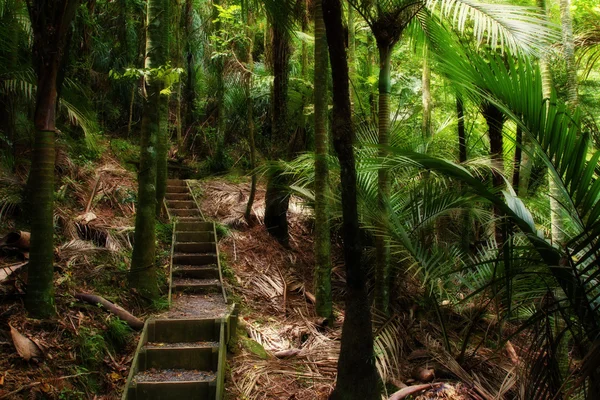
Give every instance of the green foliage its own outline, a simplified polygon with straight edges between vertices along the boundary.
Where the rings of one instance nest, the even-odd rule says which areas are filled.
[[[116,317],[111,317],[108,322],[107,329],[105,335],[106,340],[110,343],[112,347],[118,351],[123,350],[130,340],[132,336],[133,331],[126,322]]]
[[[82,326],[78,332],[77,341],[78,355],[81,362],[85,365],[90,367],[94,367],[102,363],[102,361],[107,350],[107,344],[102,334],[95,328]]]
[[[226,225],[222,224],[218,222],[215,222],[215,227],[218,241],[219,240],[226,237],[228,237],[231,233],[231,232],[230,228]]]

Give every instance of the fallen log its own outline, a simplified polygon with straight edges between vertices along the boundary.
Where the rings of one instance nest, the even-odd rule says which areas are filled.
[[[95,305],[99,304],[123,320],[132,328],[136,330],[140,330],[144,327],[144,322],[119,306],[107,300],[100,296],[90,294],[82,293],[78,293],[74,296],[79,300]]]

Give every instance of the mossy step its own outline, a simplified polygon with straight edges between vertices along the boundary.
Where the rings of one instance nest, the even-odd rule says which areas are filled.
[[[179,233],[179,231],[194,231],[196,232],[201,231],[205,231],[214,232],[214,226],[212,222],[208,222],[197,219],[199,220],[184,221],[177,223],[176,229]]]
[[[199,218],[201,217],[201,213],[197,209],[193,208],[194,209],[169,209],[169,213],[174,216],[181,217],[192,217]]]
[[[218,344],[191,344],[184,346],[178,346],[171,344],[167,344],[164,346],[144,346],[139,354],[138,363],[139,371],[145,371],[151,369],[184,369],[193,370],[216,371],[217,367],[219,349]]]
[[[217,264],[217,257],[216,253],[174,253],[172,259],[174,264],[191,265],[201,266],[211,264]]]
[[[174,265],[172,273],[173,277],[189,278],[198,279],[219,279],[219,272],[216,264],[211,264],[207,266],[178,265]]]
[[[215,243],[215,236],[213,231],[181,231],[177,230],[175,233],[175,243],[186,243],[193,242],[195,243],[200,242]],[[179,228],[179,224],[177,224],[177,229]]]
[[[148,321],[148,342],[176,343],[181,342],[206,341],[215,341],[219,339],[220,320],[216,320],[212,319],[160,319]]]
[[[165,196],[166,200],[193,200],[192,194],[188,193],[166,193]]]
[[[216,243],[212,242],[177,242],[176,240],[174,247],[174,253],[216,253]]]
[[[167,206],[171,212],[172,209],[197,209],[197,206],[195,202],[191,200],[167,200]]]
[[[175,186],[169,185],[168,184],[166,193],[189,193],[188,187],[186,186]]]
[[[216,395],[216,377],[212,380],[208,381],[179,381],[157,382],[140,382],[129,388],[127,399],[130,400],[195,400],[214,399]]]
[[[167,181],[167,185],[170,186],[186,186],[186,184],[185,180],[177,179],[168,179]]]
[[[172,281],[171,288],[174,293],[201,294],[215,293],[221,291],[221,284],[219,279],[201,279],[185,278],[175,277]]]

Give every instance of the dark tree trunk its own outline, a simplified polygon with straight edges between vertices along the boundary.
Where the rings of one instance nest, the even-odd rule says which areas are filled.
[[[523,134],[521,126],[517,125],[516,137],[515,152],[513,166],[513,170],[512,185],[517,195],[519,194],[520,170],[522,156]]]
[[[34,124],[36,129],[33,158],[29,181],[35,189],[31,191],[31,242],[26,305],[28,312],[35,317],[46,317],[55,313],[53,279],[53,264],[54,258],[53,249],[53,204],[54,186],[56,111],[61,80],[60,78],[70,31],[70,26],[80,0],[39,0],[28,3],[34,37],[33,48],[34,64],[37,70],[37,91]]]
[[[273,25],[272,48],[272,61],[274,77],[272,99],[272,124],[273,136],[276,144],[288,143],[290,139],[287,123],[287,110],[289,74],[290,42],[289,34],[284,27],[274,21]],[[267,188],[264,223],[267,229],[282,245],[289,246],[289,241],[287,213],[289,201],[289,193],[287,187],[287,179],[281,175],[279,170],[275,169],[271,175]],[[281,150],[274,155],[281,156]],[[288,153],[292,152],[291,148]]]
[[[467,161],[467,149],[465,129],[464,116],[464,105],[461,93],[457,93],[456,97],[456,101],[457,119],[458,120],[457,127],[458,134],[459,154],[459,162],[463,163]]]
[[[504,115],[498,107],[486,101],[482,106],[482,113],[488,126],[488,133],[490,145],[490,152],[494,169],[492,173],[492,183],[495,191],[500,191],[504,185],[503,172],[504,171],[503,164],[503,138],[502,133],[504,122]],[[504,238],[502,224],[497,221],[495,229],[496,242],[498,246],[502,246],[504,242]],[[494,206],[494,214],[496,218],[500,218],[502,213]]]
[[[333,113],[332,132],[334,139],[334,145],[340,164],[341,191],[343,218],[344,256],[346,267],[347,288],[345,313],[336,387],[330,398],[336,400],[371,400],[379,399],[379,378],[375,365],[370,307],[366,287],[366,273],[362,257],[358,216],[356,171],[353,144],[354,136],[351,114],[350,94],[348,81],[349,75],[345,47],[345,36],[342,20],[342,9],[340,0],[323,0],[323,8],[333,81]]]

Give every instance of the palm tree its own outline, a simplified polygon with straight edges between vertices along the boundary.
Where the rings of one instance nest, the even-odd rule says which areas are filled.
[[[146,68],[152,71],[150,76],[145,83],[147,96],[145,100],[142,121],[140,149],[140,168],[138,178],[138,200],[135,227],[134,246],[131,266],[128,279],[130,287],[137,290],[139,294],[148,299],[154,299],[158,297],[158,289],[155,265],[155,218],[157,206],[157,173],[158,153],[157,149],[159,132],[164,119],[161,115],[161,92],[164,87],[163,81],[159,76],[159,67],[166,65],[168,32],[167,20],[162,19],[165,15],[168,0],[148,0],[147,11]]]
[[[343,215],[343,232],[347,287],[345,313],[336,387],[330,398],[336,400],[374,400],[379,398],[379,378],[374,361],[372,325],[366,282],[366,272],[362,262],[362,250],[360,240],[358,213],[356,168],[353,148],[354,134],[351,111],[348,64],[345,48],[345,36],[342,20],[342,9],[340,0],[323,0],[323,12],[330,58],[333,87],[333,111],[332,132],[334,140],[334,146],[340,165],[341,192]]]
[[[315,271],[316,305],[317,314],[330,320],[332,316],[331,277],[330,242],[330,229],[328,208],[329,196],[329,187],[328,182],[329,176],[327,160],[328,150],[327,117],[327,74],[328,70],[327,49],[327,39],[323,19],[322,0],[314,0],[315,35],[314,105],[314,110],[315,145],[316,149],[315,160],[315,218],[318,222],[315,226],[315,259],[316,267]]]
[[[543,19],[538,18],[525,8],[492,4],[475,3],[469,0],[376,0],[349,0],[369,25],[375,37],[380,57],[379,94],[379,110],[378,117],[380,156],[386,156],[386,147],[389,143],[390,121],[389,98],[391,86],[390,79],[391,55],[405,28],[416,19],[420,22],[436,20],[433,13],[438,12],[443,16],[452,18],[452,22],[459,31],[464,31],[468,25],[466,21],[472,21],[475,38],[478,42],[484,41],[487,34],[487,42],[495,47],[502,43],[511,50],[519,48],[529,50],[545,42],[552,33]],[[389,211],[385,207],[389,201],[390,185],[389,175],[384,169],[379,172],[379,211],[383,216],[378,227],[381,234],[376,236],[376,305],[384,313],[388,311],[391,280],[389,257],[389,245],[386,241],[387,224]]]
[[[32,0],[27,2],[34,37],[33,44],[34,63],[37,74],[37,90],[34,122],[36,130],[30,182],[37,189],[32,191],[31,244],[26,305],[30,314],[35,317],[46,317],[54,314],[54,291],[53,286],[54,254],[53,239],[54,235],[53,212],[56,116],[58,93],[61,87],[65,57],[71,24],[80,0]]]

